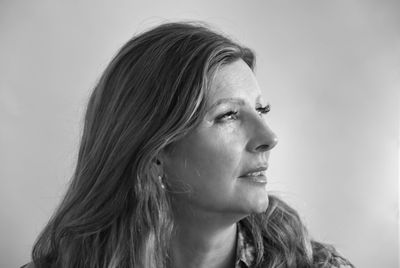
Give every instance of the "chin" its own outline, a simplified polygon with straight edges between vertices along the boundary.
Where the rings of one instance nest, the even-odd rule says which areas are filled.
[[[269,203],[268,195],[258,200],[255,200],[252,202],[251,211],[250,213],[262,213],[266,211],[268,207]]]
[[[230,207],[223,210],[223,211],[236,214],[241,216],[242,217],[246,217],[250,215],[251,214],[255,214],[264,213],[267,209],[269,205],[269,198],[267,194],[265,194],[261,196],[254,195],[246,196],[246,198],[236,200],[232,203],[231,201],[229,206]]]

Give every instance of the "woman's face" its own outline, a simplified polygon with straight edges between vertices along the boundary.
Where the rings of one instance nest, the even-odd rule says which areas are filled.
[[[220,68],[217,72],[211,86],[210,96],[207,105],[207,112],[201,123],[192,131],[183,138],[173,144],[171,149],[164,154],[164,173],[175,201],[189,206],[193,209],[198,209],[213,212],[244,214],[265,211],[268,205],[268,197],[267,192],[268,186],[265,172],[267,168],[270,151],[277,143],[277,137],[267,125],[266,120],[267,103],[261,98],[261,92],[253,72],[244,61],[238,60]],[[261,173],[247,174],[262,171]]]

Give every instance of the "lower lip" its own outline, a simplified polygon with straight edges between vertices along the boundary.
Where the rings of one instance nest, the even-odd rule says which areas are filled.
[[[263,175],[259,175],[261,176],[244,176],[238,177],[245,180],[249,180],[249,181],[262,184],[266,184],[267,182],[267,177]]]

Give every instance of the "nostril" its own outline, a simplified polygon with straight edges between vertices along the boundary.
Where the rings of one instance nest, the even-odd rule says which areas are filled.
[[[261,152],[270,150],[274,148],[278,142],[278,139],[276,134],[264,123],[263,122],[263,126],[259,125],[255,128],[251,128],[251,133],[248,134],[252,136],[252,137],[247,145],[247,149],[252,152]]]
[[[263,142],[265,143],[261,144],[254,149],[258,152],[261,152],[270,150],[275,147],[278,142],[278,140],[276,136],[275,135],[267,142]]]
[[[266,144],[264,144],[259,146],[255,149],[258,151],[265,151],[269,150],[271,146]]]

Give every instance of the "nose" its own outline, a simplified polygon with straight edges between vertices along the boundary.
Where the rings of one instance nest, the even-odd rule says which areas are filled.
[[[252,152],[262,152],[270,150],[276,146],[278,142],[278,139],[275,133],[273,132],[262,118],[257,119],[253,121],[253,126],[249,127],[250,132],[249,134],[251,138],[250,139],[248,143],[248,150]]]

